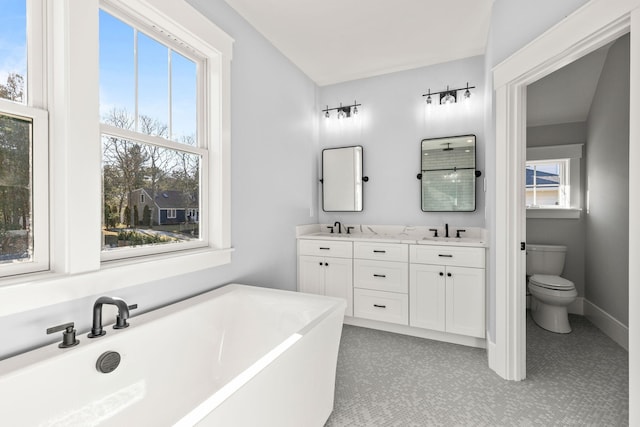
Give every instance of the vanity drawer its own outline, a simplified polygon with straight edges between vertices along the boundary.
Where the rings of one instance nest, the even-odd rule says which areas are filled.
[[[408,292],[408,263],[354,259],[354,287],[374,290],[404,293]]]
[[[356,317],[393,323],[405,325],[408,325],[408,295],[388,292],[360,289],[354,289],[354,316]]]
[[[364,242],[354,242],[354,258],[376,260],[406,262],[408,261],[408,245],[400,243],[386,243]]]
[[[341,258],[352,258],[352,242],[308,239],[301,239],[298,241],[299,247],[299,255],[323,256]]]
[[[410,245],[410,262],[415,263],[473,267],[478,268],[485,268],[485,248],[463,247],[447,246],[425,245]]]

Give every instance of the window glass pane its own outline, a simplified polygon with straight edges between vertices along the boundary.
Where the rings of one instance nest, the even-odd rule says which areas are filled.
[[[32,121],[0,114],[0,264],[21,261],[31,261],[33,251],[33,235],[31,231],[32,223],[31,166],[30,161],[31,157]]]
[[[197,155],[135,142],[103,134],[103,250],[110,250],[125,246],[142,246],[181,242],[199,239],[199,181],[201,157]]]
[[[0,16],[0,98],[12,100],[17,102],[26,103],[26,98],[25,94],[27,70],[27,44],[26,21],[26,0],[1,0],[0,5],[2,9]]]
[[[139,116],[138,131],[150,135],[154,135],[168,138],[169,86],[169,74],[168,70],[169,52],[167,47],[138,31],[138,112]]]
[[[196,108],[197,102],[196,98],[197,72],[196,63],[173,51],[171,53],[171,65],[172,69],[171,73],[172,127],[172,140],[192,145],[196,145]]]
[[[568,197],[564,198],[562,192],[568,183],[564,183],[563,167],[566,167],[567,161],[563,160],[558,161],[540,162],[531,162],[526,165],[526,202],[527,206],[542,207],[564,207],[568,201]]]
[[[99,16],[99,49],[100,59],[99,63],[100,81],[100,113],[103,122],[122,128],[133,129],[133,119],[135,112],[135,76],[134,53],[134,32],[133,28],[100,9]]]

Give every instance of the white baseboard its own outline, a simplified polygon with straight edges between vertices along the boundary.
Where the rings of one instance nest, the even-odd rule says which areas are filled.
[[[604,333],[626,350],[628,351],[629,347],[629,332],[628,327],[623,324],[596,305],[585,299],[584,302],[584,316],[588,319]]]

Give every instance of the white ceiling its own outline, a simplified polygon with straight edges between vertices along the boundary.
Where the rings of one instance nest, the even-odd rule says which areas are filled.
[[[597,86],[606,58],[611,43],[571,63],[557,71],[530,85],[527,89],[527,126],[538,126],[586,121],[591,107]]]
[[[224,0],[315,82],[320,86],[419,67],[484,54],[488,33],[493,0]]]

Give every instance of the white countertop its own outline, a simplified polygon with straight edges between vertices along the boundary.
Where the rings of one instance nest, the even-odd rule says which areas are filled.
[[[449,236],[456,236],[456,230],[465,230],[460,238],[452,237],[442,237],[446,234],[444,226],[431,227],[419,226],[400,226],[352,225],[348,224],[342,225],[342,233],[338,233],[336,228],[332,234],[327,228],[331,224],[310,224],[296,226],[296,237],[300,239],[337,240],[411,244],[477,247],[488,247],[487,233],[485,229],[474,227],[467,227],[449,226]],[[348,235],[346,232],[346,226],[354,227]],[[438,229],[438,237],[434,237],[434,232],[429,229]]]

